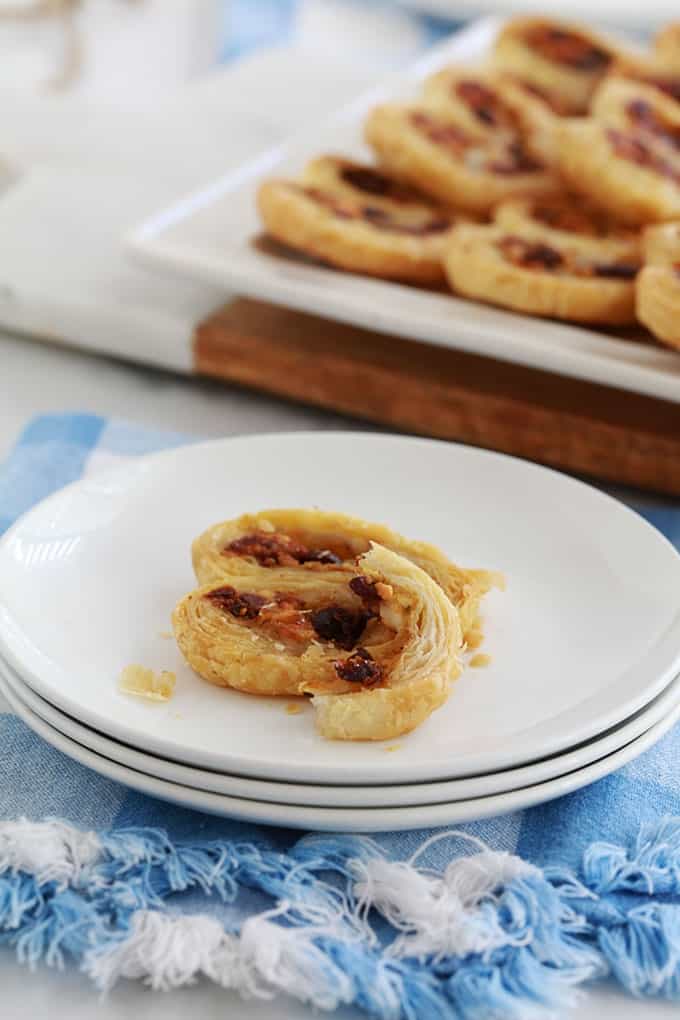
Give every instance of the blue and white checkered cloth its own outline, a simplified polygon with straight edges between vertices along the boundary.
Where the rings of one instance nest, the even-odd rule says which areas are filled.
[[[249,995],[271,995],[283,990],[327,1010],[351,1002],[382,1018],[527,1016],[528,1003],[540,1007],[566,1002],[570,988],[610,973],[632,993],[680,998],[680,818],[680,726],[630,765],[585,789],[544,806],[464,826],[462,835],[433,842],[416,864],[406,863],[432,833],[386,833],[371,841],[355,836],[308,836],[204,815],[141,795],[86,769],[47,745],[0,704],[0,941],[14,946],[23,962],[74,962],[105,989],[120,977],[145,979],[155,987],[172,987],[203,975]],[[91,415],[42,416],[29,424],[0,473],[0,531],[49,492],[118,461],[182,443],[184,439]],[[637,504],[639,509],[677,543],[680,539],[680,511]]]

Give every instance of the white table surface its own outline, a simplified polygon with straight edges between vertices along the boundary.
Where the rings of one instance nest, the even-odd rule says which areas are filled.
[[[0,458],[6,454],[26,421],[36,413],[80,410],[124,418],[153,426],[206,436],[214,436],[299,429],[364,428],[361,423],[210,382],[129,365],[0,333]],[[152,995],[138,984],[122,984],[104,1001],[100,1001],[84,978],[73,972],[62,974],[40,969],[32,975],[17,965],[8,949],[0,949],[0,1015],[3,1020],[109,1020],[144,1015],[149,1020],[173,1020],[195,1014],[205,1020],[303,1020],[320,1015],[294,1002],[247,1003],[205,982],[173,993]],[[606,987],[589,993],[573,1014],[581,1020],[633,1020],[640,1017],[659,1020],[678,1016],[678,1006],[635,1002]],[[271,141],[280,135],[291,111],[288,95],[278,109],[266,105]],[[256,61],[241,70],[243,78],[250,76],[247,88],[230,90],[234,105],[257,84],[263,84]],[[323,96],[298,88],[306,97],[308,114],[338,101],[331,88]],[[23,120],[24,136],[16,142],[22,156],[35,153],[39,141]],[[339,1020],[358,1020],[360,1014],[350,1009],[332,1014]],[[353,83],[364,85],[366,67]],[[73,158],[70,152],[62,157],[68,165]]]

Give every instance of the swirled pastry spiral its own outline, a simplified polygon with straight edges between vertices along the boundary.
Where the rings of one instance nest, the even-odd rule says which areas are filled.
[[[469,133],[499,139],[504,135],[510,144],[518,138],[522,139],[530,155],[549,166],[554,160],[554,147],[553,134],[555,114],[548,102],[511,77],[487,67],[450,67],[435,73],[425,83],[421,100],[423,104],[442,111]]]
[[[361,556],[351,577],[344,576],[342,585],[318,573],[311,575],[300,569],[280,588],[281,578],[276,577],[276,591],[234,577],[231,585],[210,583],[189,594],[177,606],[172,619],[177,642],[189,665],[207,681],[256,694],[311,694],[319,731],[329,739],[378,740],[392,738],[415,728],[448,698],[451,682],[460,672],[458,654],[463,640],[457,610],[440,586],[416,564],[377,544]]]
[[[656,103],[629,104],[625,112],[626,126],[616,126],[598,119],[564,120],[557,129],[559,165],[562,174],[571,189],[585,195],[591,202],[608,211],[622,222],[633,225],[657,222],[680,217],[680,149],[675,142],[680,136],[680,108],[670,116],[668,106],[657,99]]]
[[[566,195],[552,198],[510,200],[498,206],[494,216],[495,223],[509,233],[531,238],[558,249],[568,246],[584,255],[588,254],[604,262],[624,262],[634,264],[640,259],[640,236],[638,231],[622,226],[610,216],[600,210],[587,206],[581,197]]]
[[[441,257],[455,217],[453,212],[382,170],[333,156],[324,156],[310,162],[300,180],[268,180],[259,187],[258,200],[260,215],[269,234],[290,247],[338,267],[381,277],[426,283],[442,280]]]
[[[579,322],[611,324],[626,324],[634,322],[635,291],[634,282],[638,267],[636,262],[608,258],[604,260],[592,252],[579,250],[577,246],[547,244],[537,239],[507,232],[503,227],[469,225],[458,228],[453,235],[444,264],[452,286],[460,294],[526,313]]]
[[[304,594],[308,587],[312,591],[320,577],[332,584],[345,584],[355,571],[355,559],[368,551],[372,543],[377,543],[408,559],[430,575],[441,587],[458,610],[465,642],[472,647],[481,640],[479,613],[481,599],[493,586],[503,586],[502,576],[490,571],[463,568],[449,561],[439,549],[431,544],[407,539],[385,526],[341,513],[309,509],[273,509],[244,515],[209,527],[192,544],[192,560],[197,579],[201,585],[222,580],[230,584],[234,576],[248,587],[279,587],[285,590],[292,582]]]
[[[554,192],[557,186],[556,180],[545,164],[532,155],[522,137],[501,131],[484,133],[463,129],[458,122],[440,108],[394,104],[377,107],[369,116],[365,125],[365,137],[376,153],[380,162],[396,175],[410,181],[438,199],[477,214],[484,214],[500,201],[513,196]]]
[[[518,17],[510,20],[499,34],[494,49],[495,63],[499,68],[512,73],[541,91],[559,96],[567,112],[578,114],[586,112],[593,91],[616,57],[625,55],[623,49],[604,36],[594,33],[584,26],[540,17]]]
[[[638,56],[628,56],[613,63],[608,74],[595,92],[594,101],[600,88],[612,78],[621,78],[636,82],[654,90],[676,101],[680,101],[680,61],[674,65],[667,65],[657,59],[645,54]]]
[[[623,131],[632,130],[647,134],[660,145],[674,146],[674,134],[680,121],[680,107],[673,97],[656,88],[651,83],[641,82],[630,78],[611,75],[606,78],[595,92],[591,105],[590,115],[604,123]]]

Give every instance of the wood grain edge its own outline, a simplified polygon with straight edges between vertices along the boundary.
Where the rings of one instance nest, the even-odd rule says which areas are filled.
[[[672,495],[680,495],[680,405],[458,351],[400,339],[259,302],[237,298],[196,327],[193,362],[198,373],[418,434],[466,442],[612,482],[634,485]]]

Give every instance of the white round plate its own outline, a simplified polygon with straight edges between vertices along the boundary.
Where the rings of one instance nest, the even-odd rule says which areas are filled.
[[[589,784],[626,764],[658,741],[675,723],[680,715],[680,704],[663,719],[625,747],[591,765],[552,780],[495,796],[474,798],[458,802],[428,805],[384,808],[339,808],[292,805],[246,799],[202,791],[147,775],[110,760],[87,749],[54,729],[36,715],[17,697],[0,676],[0,690],[16,713],[40,736],[59,750],[97,772],[141,792],[191,809],[252,822],[313,830],[367,832],[395,831],[453,825],[524,809],[564,795]]]
[[[248,437],[199,444],[132,462],[64,489],[29,512],[0,542],[0,651],[38,693],[76,719],[125,743],[184,763],[268,779],[347,784],[379,784],[455,778],[522,765],[592,739],[642,708],[680,672],[680,558],[669,542],[633,512],[590,486],[527,462],[452,444],[396,436],[319,433]],[[280,700],[255,698],[205,684],[185,666],[173,642],[163,638],[172,607],[194,584],[189,555],[190,541],[208,525],[250,509],[294,505],[334,508],[388,523],[405,534],[437,543],[457,562],[504,570],[508,580],[507,593],[493,592],[486,602],[489,669],[468,671],[456,684],[449,703],[412,734],[397,741],[398,753],[387,753],[385,744],[327,742],[316,734],[310,714],[289,715]],[[131,662],[177,671],[177,692],[167,704],[148,704],[117,691],[120,670]]]
[[[286,804],[331,807],[391,807],[450,802],[495,795],[549,780],[586,766],[623,747],[661,720],[680,703],[680,678],[676,678],[656,699],[630,719],[604,736],[569,752],[525,767],[456,780],[442,782],[381,786],[335,786],[262,781],[193,768],[147,754],[111,740],[72,719],[38,696],[0,658],[0,676],[12,692],[32,712],[57,731],[99,755],[140,772],[181,785],[229,796]]]

